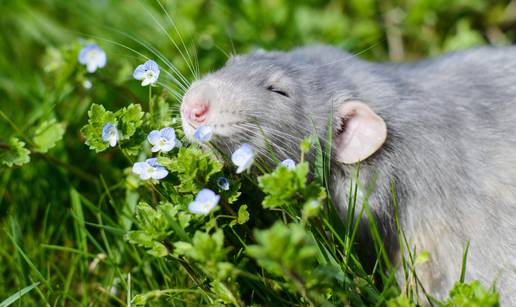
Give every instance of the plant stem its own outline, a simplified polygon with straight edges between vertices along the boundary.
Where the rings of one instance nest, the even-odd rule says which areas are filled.
[[[153,106],[152,93],[152,85],[149,85],[149,98],[148,102],[149,106],[149,111],[151,115],[152,118],[153,112],[153,108],[154,110]]]

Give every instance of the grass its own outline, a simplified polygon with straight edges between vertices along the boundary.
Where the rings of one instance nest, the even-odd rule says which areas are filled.
[[[122,151],[112,150],[97,155],[86,147],[80,129],[88,120],[87,111],[93,103],[101,103],[111,110],[122,108],[132,102],[153,107],[152,120],[164,124],[174,112],[185,88],[193,79],[222,65],[230,53],[246,52],[257,46],[284,49],[315,42],[323,42],[345,48],[367,59],[382,60],[409,60],[482,44],[514,42],[516,35],[512,1],[381,1],[302,1],[248,2],[218,1],[133,1],[122,4],[116,1],[83,1],[45,0],[36,3],[25,1],[0,1],[0,50],[0,151],[6,150],[10,137],[19,137],[30,150],[31,163],[13,167],[0,166],[0,306],[132,305],[135,297],[152,305],[214,304],[216,295],[240,295],[245,302],[276,302],[284,306],[327,300],[333,303],[349,302],[353,305],[382,305],[399,295],[389,263],[382,252],[383,245],[373,223],[375,249],[381,256],[374,265],[374,274],[366,273],[353,245],[361,218],[372,219],[366,204],[354,213],[357,189],[353,187],[347,223],[342,223],[330,201],[317,219],[302,220],[302,211],[293,206],[268,211],[261,207],[256,178],[242,178],[242,198],[237,204],[247,203],[251,219],[246,225],[227,226],[237,213],[227,204],[214,223],[225,231],[225,244],[231,248],[225,261],[236,264],[238,289],[230,280],[215,284],[210,265],[185,255],[153,257],[142,247],[128,242],[124,237],[127,232],[145,226],[135,215],[138,202],[143,199],[155,205],[158,199],[170,199],[175,186],[139,187],[126,174],[130,163]],[[294,270],[287,270],[288,280],[276,276],[246,254],[247,246],[256,244],[254,229],[268,229],[277,219],[303,225],[313,245],[320,272],[308,272],[302,279]],[[108,53],[108,66],[90,77],[81,73],[74,57],[83,39],[94,39]],[[155,58],[171,75],[163,74],[161,88],[152,92],[139,86],[130,76],[133,70],[146,57]],[[38,128],[53,118],[67,128],[47,152],[34,142]],[[316,143],[315,182],[328,188],[329,151]],[[194,244],[192,228],[183,231],[169,215],[173,235],[162,241],[171,245],[178,241]],[[406,245],[403,266],[407,279],[415,278],[413,268],[418,256]],[[317,273],[339,286],[331,298],[325,297],[311,281],[326,282]],[[93,90],[88,91],[81,86],[86,77],[93,81]],[[208,226],[196,220],[193,225],[204,232]],[[413,299],[410,289],[400,289]]]

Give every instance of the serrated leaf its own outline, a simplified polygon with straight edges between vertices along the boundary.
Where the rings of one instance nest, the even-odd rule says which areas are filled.
[[[14,165],[20,166],[29,162],[30,160],[30,151],[25,148],[25,143],[21,141],[16,137],[12,137],[7,145],[5,149],[0,147],[0,162],[8,167],[12,167]]]
[[[119,131],[120,135],[120,140],[126,140],[130,138],[136,131],[136,129],[140,127],[142,123],[142,119],[144,114],[140,105],[136,104],[130,104],[130,105],[119,110],[115,114],[116,118],[118,119],[118,123],[117,127]]]
[[[192,239],[192,243],[180,242],[174,243],[175,250],[175,254],[185,256],[202,263],[208,263],[206,262],[215,263],[224,260],[228,251],[224,246],[224,233],[219,229],[212,234],[210,234],[205,232],[197,231]]]
[[[102,130],[105,124],[110,123],[116,126],[117,124],[116,117],[112,112],[108,111],[101,105],[96,104],[92,104],[88,113],[89,118],[88,120],[88,124],[82,127],[81,132],[86,139],[86,143],[90,149],[100,152],[106,150],[110,145],[102,139]]]
[[[170,159],[165,159],[161,158],[159,161],[171,172],[177,173],[180,183],[178,187],[178,191],[185,193],[197,193],[198,191],[209,183],[211,177],[215,174],[221,171],[222,167],[221,163],[213,159],[206,153],[197,148],[189,147],[182,147],[178,152],[177,157]]]
[[[258,244],[248,246],[246,250],[249,255],[257,260],[260,265],[269,272],[279,276],[283,275],[287,272],[295,272],[299,274],[314,267],[317,250],[315,243],[312,238],[300,224],[290,224],[286,225],[280,222],[276,222],[270,229],[255,231],[256,240]]]
[[[266,195],[262,203],[264,208],[271,208],[280,207],[310,199],[320,200],[324,199],[326,195],[324,189],[320,186],[314,183],[306,185],[307,177],[309,170],[307,161],[299,164],[292,170],[282,167],[278,167],[274,172],[262,176],[257,179],[260,187]]]
[[[55,146],[57,142],[61,140],[65,132],[65,126],[63,123],[59,123],[54,119],[42,122],[36,129],[34,134],[33,141],[36,146],[34,149],[35,151],[45,153],[50,149]]]
[[[457,282],[453,288],[450,292],[450,296],[448,300],[444,306],[458,306],[475,307],[479,306],[486,307],[494,307],[499,306],[499,295],[494,291],[484,289],[478,280],[476,280],[469,283],[463,283]]]

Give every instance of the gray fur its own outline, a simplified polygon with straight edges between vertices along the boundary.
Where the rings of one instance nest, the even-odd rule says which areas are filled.
[[[329,116],[334,108],[349,99],[365,101],[386,123],[388,128],[387,141],[381,149],[361,164],[361,179],[366,186],[377,176],[376,187],[369,201],[393,260],[399,260],[398,243],[396,239],[390,180],[394,181],[401,225],[411,247],[430,252],[430,261],[419,267],[418,274],[427,291],[439,298],[445,297],[459,276],[463,251],[467,241],[471,239],[466,276],[466,280],[479,279],[487,288],[495,281],[504,305],[516,304],[516,47],[487,47],[451,54],[432,60],[400,65],[368,63],[332,47],[317,46],[297,49],[289,52],[265,52],[235,57],[221,69],[196,82],[187,95],[196,89],[205,87],[215,114],[209,119],[219,137],[215,139],[221,147],[230,151],[241,142],[251,142],[266,156],[266,147],[257,125],[262,129],[280,158],[297,157],[299,140],[313,133],[314,126],[323,142]],[[351,173],[355,167],[334,162],[332,169],[332,196],[344,216],[346,210]],[[269,84],[287,92],[290,98],[268,91]],[[192,136],[191,127],[185,127],[186,134]]]

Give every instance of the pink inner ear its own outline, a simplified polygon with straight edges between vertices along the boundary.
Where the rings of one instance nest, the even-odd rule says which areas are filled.
[[[356,101],[346,103],[339,107],[336,113],[336,122],[341,124],[336,130],[335,136],[336,156],[338,161],[347,164],[352,164],[366,159],[379,149],[385,141],[387,134],[386,123],[364,103]]]

